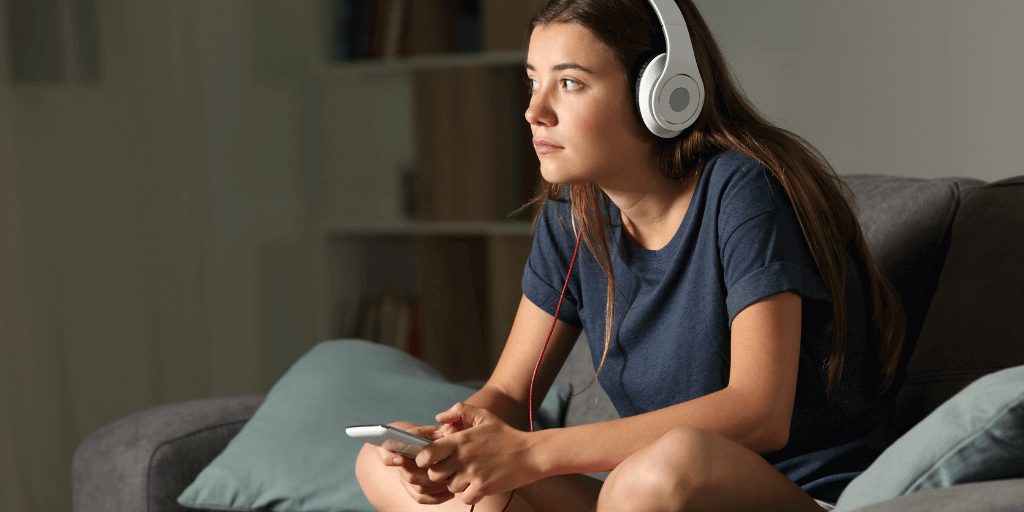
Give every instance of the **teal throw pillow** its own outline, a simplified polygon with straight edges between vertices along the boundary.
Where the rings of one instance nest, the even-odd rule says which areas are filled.
[[[840,497],[836,511],[847,511],[915,492],[965,483],[1024,476],[1024,365],[992,373],[977,380],[940,406],[883,452],[869,468],[849,484]]]
[[[252,418],[222,452],[178,498],[179,504],[192,508],[217,510],[298,512],[317,511],[374,512],[355,479],[354,464],[362,443],[345,435],[345,427],[360,424],[385,424],[400,420],[433,425],[435,415],[472,395],[474,388],[451,383],[424,362],[388,346],[357,340],[341,340],[320,343],[297,361],[273,387]],[[565,385],[553,387],[544,403],[542,417],[549,421],[563,413],[569,392]]]

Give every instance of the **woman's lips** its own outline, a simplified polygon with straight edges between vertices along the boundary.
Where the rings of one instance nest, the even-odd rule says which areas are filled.
[[[564,148],[548,141],[544,140],[538,140],[534,139],[533,143],[538,154],[545,154],[564,149]]]

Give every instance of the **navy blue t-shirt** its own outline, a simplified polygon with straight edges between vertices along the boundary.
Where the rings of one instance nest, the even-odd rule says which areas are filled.
[[[669,243],[659,250],[647,250],[625,242],[618,209],[608,202],[608,233],[616,285],[615,316],[610,346],[598,380],[623,418],[659,409],[722,390],[728,383],[730,366],[730,328],[733,318],[744,308],[761,299],[790,290],[803,298],[802,338],[796,397],[789,441],[784,449],[764,456],[768,461],[816,498],[835,501],[844,486],[879,455],[871,434],[891,409],[891,395],[873,393],[877,342],[872,338],[861,266],[851,254],[847,256],[846,301],[848,317],[848,347],[841,387],[826,395],[826,362],[830,345],[831,302],[786,193],[766,167],[740,152],[730,151],[711,159],[702,170],[684,220]],[[568,202],[547,201],[542,209],[522,283],[525,297],[553,316],[575,244]],[[558,318],[585,330],[596,369],[604,349],[604,325],[607,277],[583,244]]]

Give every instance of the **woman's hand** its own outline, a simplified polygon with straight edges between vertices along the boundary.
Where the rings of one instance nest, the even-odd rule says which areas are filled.
[[[489,411],[465,404],[460,402],[447,411],[438,415],[436,419],[448,427],[443,437],[420,451],[415,460],[417,467],[425,469],[430,480],[439,484],[445,484],[448,492],[460,495],[460,499],[467,504],[475,504],[487,496],[512,490],[537,480],[541,476],[531,455],[531,440],[527,433],[514,429]]]
[[[432,481],[428,475],[428,470],[418,467],[414,460],[397,453],[379,447],[376,452],[384,465],[398,468],[400,482],[415,501],[421,504],[440,504],[452,499],[455,495],[448,490],[446,483]],[[400,422],[391,424],[391,426],[433,441],[440,439],[452,431],[449,425],[422,426],[411,423]]]

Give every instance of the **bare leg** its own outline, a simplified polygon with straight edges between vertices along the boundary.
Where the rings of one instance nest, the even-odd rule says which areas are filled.
[[[422,505],[414,500],[399,481],[398,468],[384,466],[378,458],[375,448],[368,445],[361,450],[356,462],[356,475],[364,493],[375,508],[382,512],[412,511],[435,512],[469,512],[470,506],[455,498],[439,505]],[[541,480],[518,490],[508,508],[508,512],[537,512],[546,510],[570,512],[588,512],[593,511],[602,482],[582,475],[566,475]],[[487,497],[476,506],[475,512],[500,512],[508,500],[508,493]]]
[[[821,507],[797,485],[776,470],[756,453],[730,440],[698,429],[680,428],[670,432],[651,445],[637,452],[621,464],[610,474],[600,495],[597,508],[598,512],[635,511],[740,511],[744,510],[771,511],[775,510],[821,512]]]
[[[565,475],[536,482],[518,490],[508,510],[512,512],[537,512],[544,511],[587,512],[595,509],[600,512],[637,511],[689,511],[746,510],[769,511],[775,510],[821,512],[820,506],[798,486],[776,470],[757,454],[727,439],[698,429],[680,428],[670,432],[651,445],[637,452],[613,470],[603,488],[601,482],[582,475]],[[414,501],[399,481],[397,469],[381,464],[373,448],[363,448],[356,463],[357,478],[370,501],[380,512],[405,511],[468,512],[470,507],[456,498],[440,505],[422,505]],[[476,511],[499,512],[508,500],[508,493],[489,497],[477,505]]]

